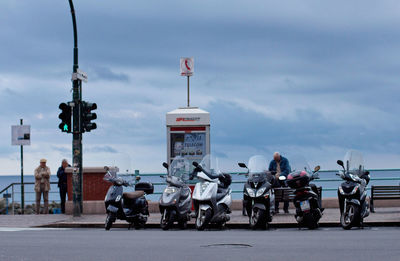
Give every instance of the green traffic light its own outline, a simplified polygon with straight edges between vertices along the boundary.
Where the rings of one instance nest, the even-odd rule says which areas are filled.
[[[68,125],[66,124],[65,123],[63,128],[65,132],[66,130],[68,133]]]

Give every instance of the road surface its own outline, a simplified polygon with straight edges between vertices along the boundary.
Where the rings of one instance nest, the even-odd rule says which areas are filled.
[[[118,260],[136,260],[140,261],[153,260],[200,260],[204,261],[219,260],[255,260],[259,261],[268,260],[379,260],[383,261],[400,260],[400,227],[373,227],[348,231],[338,228],[321,228],[315,231],[292,229],[281,229],[262,231],[240,230],[208,231],[182,230],[163,231],[156,229],[137,230],[115,229],[108,231],[101,229],[64,229],[0,228],[0,260]]]

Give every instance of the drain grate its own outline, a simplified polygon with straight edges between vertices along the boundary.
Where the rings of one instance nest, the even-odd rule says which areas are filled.
[[[252,247],[252,245],[239,243],[221,243],[219,244],[215,244],[203,245],[200,247],[217,248],[248,248]]]

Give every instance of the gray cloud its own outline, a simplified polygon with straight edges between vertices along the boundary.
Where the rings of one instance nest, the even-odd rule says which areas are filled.
[[[110,81],[118,81],[126,83],[129,83],[130,80],[128,75],[123,73],[114,73],[110,68],[98,66],[93,66],[89,72],[93,81],[99,81],[103,80]]]
[[[212,121],[212,144],[222,156],[231,154],[224,151],[247,146],[244,153],[264,151],[267,147],[309,147],[317,155],[327,148],[359,148],[371,155],[377,152],[400,155],[398,147],[400,82],[398,78],[400,35],[396,1],[323,2],[319,1],[292,1],[290,5],[273,1],[222,1],[217,5],[212,1],[191,2],[179,1],[133,3],[127,0],[118,0],[111,2],[75,1],[78,19],[80,68],[89,73],[89,82],[83,85],[83,99],[98,103],[98,129],[84,135],[84,151],[118,154],[122,146],[146,148],[149,155],[137,155],[132,148],[132,165],[139,159],[144,166],[149,165],[154,158],[165,159],[165,112],[185,104],[185,79],[179,76],[178,59],[182,56],[195,56],[196,71],[191,81],[193,104],[210,110]],[[40,151],[42,143],[56,144],[48,150],[64,154],[70,153],[71,136],[58,131],[58,103],[71,100],[72,40],[71,18],[67,1],[44,0],[40,2],[3,0],[0,4],[0,39],[2,46],[0,69],[0,120],[5,129],[0,132],[5,138],[0,141],[0,147],[9,147],[9,125],[17,123],[20,117],[32,126],[32,138]]]
[[[112,147],[110,146],[91,146],[84,149],[88,152],[95,153],[100,153],[104,152],[109,153],[115,154],[113,153],[118,153],[118,151]]]

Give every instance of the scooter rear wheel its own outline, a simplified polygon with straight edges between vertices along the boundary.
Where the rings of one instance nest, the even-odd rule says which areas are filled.
[[[313,213],[309,213],[306,215],[304,215],[303,219],[305,224],[307,227],[307,228],[311,230],[316,229],[319,227],[319,223],[317,222],[312,214]]]
[[[178,224],[179,228],[183,230],[187,228],[187,221],[179,221]]]

